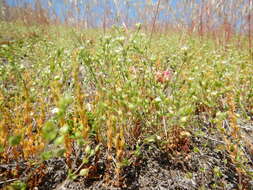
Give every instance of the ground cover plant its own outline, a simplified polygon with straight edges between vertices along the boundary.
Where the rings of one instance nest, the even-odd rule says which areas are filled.
[[[182,183],[174,179],[174,184],[167,184],[167,188],[187,189],[186,181],[191,184],[190,189],[250,189],[252,181],[252,137],[250,133],[252,129],[253,70],[252,61],[247,50],[237,49],[231,43],[226,49],[217,47],[210,41],[201,42],[193,37],[183,39],[178,36],[158,38],[150,47],[149,36],[139,30],[141,26],[137,25],[134,31],[129,33],[122,28],[113,28],[111,32],[105,35],[100,34],[95,38],[85,36],[85,32],[65,29],[66,33],[54,38],[55,27],[49,30],[42,27],[18,27],[21,31],[14,31],[19,24],[1,22],[1,38],[11,37],[8,43],[1,44],[1,132],[1,188],[14,189],[31,189],[37,187],[43,189],[60,188],[74,181],[83,182],[83,187],[103,187],[96,183],[101,180],[104,188],[139,188],[142,184],[131,186],[138,177],[138,173],[147,165],[149,156],[158,159],[169,170],[180,171]],[[56,179],[49,179],[53,172],[57,173],[53,165],[58,165],[62,171]]]
[[[118,18],[121,22],[109,27],[105,19],[114,20],[105,14],[103,28],[82,28],[81,24],[76,27],[69,23],[61,24],[52,23],[38,3],[38,10],[27,15],[27,10],[18,12],[8,9],[12,19],[0,19],[0,189],[6,189],[172,189],[253,189],[253,59],[251,43],[251,18],[249,13],[246,24],[248,33],[236,33],[224,20],[224,33],[212,35],[206,31],[211,26],[210,22],[203,22],[212,9],[211,4],[202,2],[199,27],[194,27],[195,20],[189,30],[200,29],[195,33],[191,33],[183,27],[180,33],[177,27],[165,32],[158,32],[159,10],[167,6],[165,2],[157,1],[154,11],[154,19],[149,22],[149,17],[141,24],[136,24],[129,27],[130,23],[124,22],[124,16],[118,9]]]

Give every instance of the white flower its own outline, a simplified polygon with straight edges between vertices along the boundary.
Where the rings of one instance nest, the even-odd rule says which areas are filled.
[[[54,114],[55,114],[59,112],[59,108],[55,108],[50,111]]]
[[[190,48],[189,47],[185,45],[181,47],[181,50],[186,51]]]
[[[162,101],[160,97],[156,97],[155,100],[155,102],[161,102]]]
[[[87,110],[90,111],[92,110],[92,106],[89,102],[87,105]]]

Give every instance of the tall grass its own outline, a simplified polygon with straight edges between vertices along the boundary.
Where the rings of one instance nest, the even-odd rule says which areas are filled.
[[[172,0],[162,1],[145,1],[141,2],[131,1],[118,1],[114,0],[94,1],[89,0],[73,1],[64,0],[61,4],[62,12],[56,9],[55,2],[51,0],[37,0],[30,4],[23,0],[16,1],[12,0],[14,7],[7,6],[6,0],[1,0],[1,18],[7,20],[15,20],[19,19],[28,24],[38,23],[42,24],[55,23],[72,25],[83,28],[108,28],[116,24],[123,24],[125,28],[131,28],[138,22],[143,23],[145,29],[151,31],[154,29],[153,24],[156,19],[157,23],[156,29],[160,31],[167,31],[175,28],[182,33],[187,31],[192,34],[196,33],[202,36],[220,38],[225,43],[229,42],[235,34],[240,34],[248,36],[249,49],[252,49],[251,45],[252,37],[252,0],[243,0],[239,1],[235,0],[228,1],[220,0],[214,1],[196,0],[190,1],[182,0],[176,1]]]

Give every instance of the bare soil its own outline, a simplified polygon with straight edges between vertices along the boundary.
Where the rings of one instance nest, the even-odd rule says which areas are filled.
[[[150,143],[141,145],[141,148],[139,157],[135,157],[129,165],[124,167],[122,174],[122,182],[121,187],[117,187],[113,186],[114,180],[113,172],[111,172],[110,181],[106,180],[106,173],[109,173],[106,169],[106,155],[105,150],[101,153],[99,159],[96,163],[96,167],[95,176],[90,176],[88,180],[84,177],[78,177],[73,180],[68,179],[68,169],[65,158],[53,158],[44,162],[41,166],[32,167],[32,164],[24,163],[19,163],[19,170],[23,172],[18,176],[36,189],[47,190],[55,189],[60,190],[75,190],[90,189],[105,190],[109,189],[142,190],[150,189],[165,190],[184,190],[207,189],[240,189],[239,184],[244,185],[244,189],[253,189],[253,181],[245,176],[239,176],[235,166],[232,162],[229,155],[222,147],[224,143],[219,136],[210,134],[209,136],[197,137],[192,137],[189,152],[173,152],[162,149],[158,143]],[[242,130],[242,135],[247,135],[247,142],[243,148],[248,161],[245,165],[252,173],[253,169],[253,155],[249,146],[253,143],[248,140],[253,140],[252,135],[252,125],[243,125]],[[17,164],[0,165],[0,174],[17,167]],[[0,188],[4,188],[13,181],[5,179],[6,183],[1,183]],[[32,173],[32,177],[28,175]],[[76,169],[79,163],[77,162]]]

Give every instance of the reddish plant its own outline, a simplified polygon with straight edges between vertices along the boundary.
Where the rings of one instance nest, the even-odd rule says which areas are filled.
[[[164,83],[170,81],[172,77],[172,72],[170,70],[166,70],[164,71],[158,71],[156,74],[156,81],[161,82],[159,83]]]

